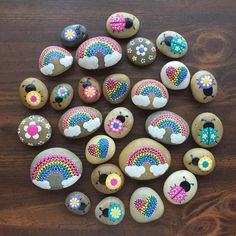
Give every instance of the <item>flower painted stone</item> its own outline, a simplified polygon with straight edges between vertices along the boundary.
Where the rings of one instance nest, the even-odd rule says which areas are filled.
[[[73,139],[85,137],[93,133],[101,126],[102,122],[102,114],[96,109],[91,107],[85,106],[80,106],[69,109],[66,113],[63,114],[58,123],[59,131],[60,129],[61,134],[68,138],[72,138]]]
[[[19,88],[19,96],[21,101],[27,108],[35,110],[42,108],[47,102],[48,98],[48,90],[46,86],[41,80],[31,77],[22,81]]]
[[[73,57],[71,53],[65,49],[57,46],[49,46],[43,50],[39,58],[39,68],[42,74],[46,76],[56,76],[61,74],[68,70],[72,65],[73,63]]]
[[[184,37],[176,32],[172,31],[166,31],[162,33],[161,33],[156,40],[156,44],[159,51],[165,55],[171,58],[179,58],[183,56],[187,53],[188,47],[187,41],[186,41]]]
[[[85,154],[87,161],[91,163],[92,164],[100,164],[105,162],[111,159],[115,153],[116,149],[116,146],[114,140],[109,137],[105,135],[98,135],[90,139],[90,140],[87,144],[85,150]]]
[[[168,88],[174,90],[180,90],[184,89],[188,87],[190,82],[190,78],[191,76],[187,66],[182,63],[178,61],[172,61],[165,64],[162,69],[160,75],[162,83]]]
[[[52,190],[58,190],[69,187],[79,180],[81,176],[83,170],[82,163],[79,158],[72,152],[66,149],[62,148],[51,148],[43,151],[38,154],[33,160],[31,165],[31,169],[30,173],[32,182],[38,187],[43,189]]]
[[[146,121],[145,126],[147,133],[153,138],[165,144],[167,144],[174,145],[181,144],[186,141],[189,135],[189,127],[187,122],[180,116],[172,112],[168,111],[161,111],[150,114]]]
[[[107,31],[112,37],[117,38],[121,38],[121,39],[125,38],[129,38],[135,35],[138,31],[140,26],[140,22],[138,18],[135,16],[129,13],[123,12],[118,12],[113,14],[107,19],[106,26]]]
[[[127,47],[126,51],[128,59],[134,64],[138,66],[146,66],[154,62],[156,58],[156,48],[153,42],[148,39],[141,37],[137,37],[139,38],[132,39],[127,45]]]
[[[104,128],[106,133],[113,138],[119,139],[124,137],[128,135],[132,128],[134,123],[134,118],[131,112],[131,111],[124,107],[117,107],[109,112],[106,117],[104,123]]]
[[[173,204],[178,205],[182,205],[190,201],[195,195],[197,191],[198,187],[198,185],[196,177],[190,172],[186,170],[180,170],[172,173],[166,180],[163,187],[163,191],[165,196],[167,200]]]
[[[107,101],[111,103],[112,104],[118,104],[124,101],[128,94],[130,90],[130,80],[128,76],[124,74],[111,74],[113,75],[109,75],[104,81],[103,86],[103,93]]]
[[[17,132],[21,142],[29,146],[40,146],[46,143],[51,137],[52,133],[52,129],[50,124],[47,119],[39,115],[31,115],[22,120],[18,127],[18,131]]]
[[[133,103],[141,109],[152,110],[158,109],[164,107],[167,103],[169,99],[169,95],[167,90],[165,86],[161,83],[158,81],[150,79],[145,79],[147,80],[142,80],[136,83],[133,87],[131,91],[131,98]]]
[[[163,202],[158,194],[152,188],[146,187],[141,187],[137,189],[136,189],[131,196],[130,201],[129,210],[130,208],[130,213],[132,217],[136,222],[141,223],[146,223],[157,220],[158,219],[164,214],[164,206]]]
[[[109,37],[103,36],[99,36],[97,37],[91,38],[82,43],[77,50],[76,54],[76,58],[78,63],[80,67],[90,70],[101,69],[108,67],[110,67],[116,64],[121,60],[122,56],[122,51],[121,47],[118,42],[117,42],[113,39]]]
[[[207,112],[198,115],[194,120],[192,124],[191,130],[192,136],[194,140],[198,145],[202,147],[209,148],[216,146],[221,140],[223,136],[223,126],[221,121],[215,114]]]
[[[147,138],[140,138],[134,140],[127,145],[122,151],[119,157],[119,165],[121,169],[125,174],[134,179],[141,180],[148,180],[156,178],[162,175],[169,169],[171,162],[171,156],[168,150],[164,146],[157,142],[151,139]]]

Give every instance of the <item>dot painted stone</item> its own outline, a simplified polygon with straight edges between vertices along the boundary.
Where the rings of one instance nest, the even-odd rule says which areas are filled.
[[[18,127],[18,135],[21,142],[29,146],[40,146],[46,143],[51,137],[52,133],[52,129],[50,124],[47,119],[39,115],[31,115],[22,120]]]
[[[65,201],[65,205],[66,207],[69,211],[70,212],[77,215],[84,215],[88,213],[91,207],[91,203],[89,198],[85,194],[81,192],[76,191],[71,193],[66,197]]]
[[[69,187],[79,180],[81,176],[83,170],[82,163],[79,158],[72,152],[66,149],[62,148],[51,148],[45,150],[41,152],[36,156],[32,162],[31,167],[31,179],[33,183],[38,187],[44,189],[53,190],[57,190]]]
[[[112,104],[118,104],[124,101],[128,94],[130,90],[130,80],[128,76],[124,74],[111,74],[113,75],[109,75],[104,81],[103,86],[103,93],[107,101],[111,103]]]
[[[87,76],[85,77],[84,77],[79,80],[78,91],[79,96],[82,101],[86,103],[93,103],[99,100],[101,96],[101,87],[99,83],[96,79],[92,77]]]
[[[128,59],[134,64],[138,66],[146,66],[154,62],[156,58],[156,48],[153,42],[148,39],[141,37],[137,37],[139,38],[132,39],[127,45],[127,47],[126,51]]]
[[[156,40],[156,44],[159,51],[165,55],[171,58],[179,58],[183,56],[187,53],[188,47],[188,45],[184,37],[176,32],[172,31],[166,31],[162,33],[161,33]]]
[[[167,103],[169,99],[168,91],[164,85],[158,81],[150,79],[145,79],[147,80],[142,80],[136,83],[133,87],[131,91],[131,98],[133,103],[140,108],[148,110],[153,110],[158,109],[164,107]]]
[[[129,38],[133,36],[138,32],[140,25],[139,19],[135,16],[129,13],[123,12],[118,12],[113,14],[107,19],[106,26],[107,31],[112,37],[119,38]]]
[[[93,171],[91,175],[91,181],[96,190],[102,193],[107,194],[112,194],[118,191],[123,187],[124,181],[125,181],[124,176],[120,169],[115,165],[111,164],[103,164],[98,166],[97,166]]]
[[[130,201],[130,207],[129,205],[131,215],[134,220],[139,223],[146,223],[157,220],[158,219],[163,215],[164,211],[164,205],[160,197],[157,193],[157,192],[152,189],[148,187],[141,187],[137,189],[136,189],[131,196]]]
[[[109,137],[105,135],[98,135],[94,137],[87,143],[85,151],[85,155],[89,163],[90,162],[92,164],[100,164],[105,162],[111,159],[115,153],[116,149],[116,146],[114,140]]]
[[[105,198],[99,202],[95,209],[95,215],[98,220],[102,223],[108,225],[116,225],[120,223],[123,219],[125,215],[125,208],[123,203],[119,198],[112,196]]]
[[[131,111],[126,108],[122,107],[117,107],[109,112],[106,117],[104,123],[104,128],[106,133],[113,138],[118,139],[122,138],[128,135],[132,128],[134,123],[134,118],[131,112]]]
[[[70,104],[73,98],[73,89],[71,85],[66,83],[62,83],[53,88],[53,89],[50,96],[50,103],[53,109],[54,108],[56,110],[62,110],[68,107]]]
[[[156,178],[162,175],[167,171],[170,166],[171,162],[171,156],[168,150],[164,146],[157,142],[151,139],[147,138],[140,138],[134,140],[127,145],[122,151],[119,157],[119,165],[122,171],[128,176],[134,179],[141,180],[148,180]]]
[[[218,86],[217,82],[215,78],[210,72],[202,70],[203,71],[198,71],[198,72],[194,74],[191,80],[191,88],[193,96],[195,99],[197,101],[201,103],[207,103],[212,101],[216,97],[218,90]]]
[[[60,35],[62,44],[67,47],[75,47],[80,45],[87,37],[87,30],[85,26],[78,24],[73,24],[75,25],[70,25],[64,28]]]
[[[73,58],[71,53],[65,49],[61,47],[55,46],[49,46],[43,50],[39,58],[39,68],[42,74],[46,76],[56,76],[61,74],[68,70],[72,65],[73,63]]]
[[[191,76],[187,66],[182,63],[178,61],[172,61],[165,64],[162,69],[160,75],[162,83],[168,88],[174,90],[180,90],[184,89],[188,87],[190,82],[190,78]]]
[[[48,90],[46,86],[42,81],[32,77],[31,77],[22,81],[19,88],[19,96],[21,101],[27,108],[35,110],[42,108],[46,103],[48,99]]]
[[[210,173],[214,170],[215,164],[215,159],[212,153],[209,151],[205,149],[201,148],[194,148],[185,153],[183,160],[185,167],[191,172],[197,175],[206,175]]]
[[[164,184],[163,189],[164,194],[168,201],[176,205],[182,205],[190,201],[195,195],[197,191],[198,185],[196,177],[190,172],[186,170],[178,170],[180,171],[173,172],[166,180]]]
[[[221,140],[223,136],[223,126],[221,121],[215,114],[207,112],[198,115],[194,120],[192,124],[191,130],[192,136],[194,140],[199,146],[207,148],[213,147],[217,145]]]
[[[85,137],[93,133],[101,126],[102,122],[102,114],[96,109],[91,107],[85,106],[79,106],[70,109],[62,115],[62,116],[59,121],[58,126],[61,133],[63,135],[68,138],[72,138],[73,139]]]
[[[122,56],[122,51],[121,47],[118,42],[117,43],[114,39],[104,36],[98,36],[100,37],[95,37],[87,40],[78,47],[76,54],[76,58],[78,63],[80,67],[90,70],[101,69],[108,67],[110,67],[116,64],[121,60]]]
[[[172,112],[168,111],[161,111],[153,113],[149,116],[148,117],[146,121],[145,126],[147,133],[153,138],[165,144],[175,145],[180,144],[181,144],[186,141],[189,135],[189,127],[187,122],[180,116]]]

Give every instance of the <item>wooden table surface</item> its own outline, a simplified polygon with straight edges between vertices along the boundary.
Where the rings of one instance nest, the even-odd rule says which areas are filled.
[[[133,0],[116,1],[96,0],[90,1],[66,0],[49,1],[29,0],[20,1],[0,0],[0,72],[1,86],[0,107],[1,111],[0,132],[1,141],[0,146],[0,235],[33,235],[125,235],[193,235],[236,235],[236,160],[235,130],[236,109],[236,2],[232,0],[145,0]],[[141,20],[141,28],[138,34],[154,41],[159,34],[166,30],[173,30],[183,34],[189,44],[189,51],[185,57],[181,59],[189,68],[192,74],[201,69],[207,69],[215,75],[219,84],[219,92],[217,98],[210,104],[199,104],[193,98],[189,88],[183,91],[170,91],[170,99],[166,109],[181,114],[190,124],[199,113],[210,111],[218,115],[222,120],[224,127],[224,137],[220,144],[211,149],[216,159],[216,169],[211,175],[197,178],[199,182],[199,189],[195,198],[188,204],[181,206],[175,206],[167,202],[162,191],[163,184],[168,175],[174,171],[184,168],[182,158],[186,151],[197,146],[191,137],[183,145],[168,147],[172,155],[173,164],[167,174],[153,181],[140,182],[127,178],[124,188],[115,195],[124,201],[127,213],[122,223],[117,226],[109,227],[98,222],[94,215],[94,207],[105,196],[94,189],[90,181],[90,176],[94,167],[87,162],[84,155],[84,148],[90,137],[74,141],[68,140],[61,136],[57,127],[57,121],[62,113],[54,111],[49,104],[39,111],[28,110],[18,100],[18,87],[22,80],[28,77],[35,77],[44,81],[50,91],[59,82],[69,82],[76,90],[79,78],[85,75],[95,76],[102,84],[105,77],[112,73],[124,73],[130,76],[133,84],[142,79],[159,79],[160,68],[170,60],[159,54],[156,61],[149,67],[141,68],[135,67],[128,62],[125,55],[117,66],[100,71],[83,71],[76,64],[68,71],[52,80],[43,76],[38,69],[38,59],[42,50],[49,45],[60,45],[59,32],[67,25],[74,23],[84,24],[88,28],[89,37],[107,34],[105,28],[106,17],[117,11],[126,11],[134,14]],[[29,170],[32,159],[41,151],[56,146],[67,148],[73,151],[82,159],[84,170],[82,178],[70,188],[55,192],[45,191],[34,186],[30,181]],[[159,193],[165,205],[165,212],[162,218],[154,222],[143,225],[134,222],[129,213],[129,199],[133,191],[140,186],[150,186]],[[39,114],[45,116],[53,126],[53,137],[45,146],[32,148],[22,144],[17,137],[16,129],[20,121],[29,114]],[[117,151],[111,162],[117,164],[119,154],[124,146],[133,139],[147,136],[144,127],[145,120],[150,112],[140,110],[131,104],[130,97],[121,105],[129,108],[135,116],[135,126],[126,138],[116,141]],[[92,210],[84,217],[74,216],[67,211],[64,205],[66,195],[75,190],[85,192],[91,198]],[[102,111],[104,117],[113,107],[103,98],[93,106]],[[71,107],[82,104],[76,92]],[[124,49],[128,40],[119,40]],[[95,134],[104,134],[104,129],[100,128]]]

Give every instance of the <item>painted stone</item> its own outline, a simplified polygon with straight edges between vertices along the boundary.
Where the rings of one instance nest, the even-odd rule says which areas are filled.
[[[134,220],[139,223],[146,223],[157,220],[158,219],[163,215],[164,211],[164,206],[163,202],[158,194],[152,189],[148,187],[141,187],[137,189],[136,189],[131,196],[130,201],[130,207],[129,205],[131,215]]]
[[[65,201],[65,205],[69,212],[70,212],[77,215],[84,215],[88,213],[91,207],[91,203],[89,198],[85,194],[81,192],[76,191],[71,193],[66,197]]]
[[[51,137],[52,133],[52,129],[50,124],[47,119],[39,115],[31,115],[22,120],[18,127],[18,131],[17,131],[19,138],[21,142],[29,146],[40,146],[46,143]]]
[[[128,76],[124,74],[111,74],[113,75],[109,75],[104,81],[103,86],[103,93],[107,101],[111,103],[112,104],[118,104],[124,101],[128,94],[130,90],[130,80]]]
[[[138,18],[135,16],[129,13],[123,12],[118,12],[113,14],[107,19],[106,26],[107,31],[112,37],[119,38],[129,38],[135,35],[138,31],[140,26],[140,22]]]
[[[91,175],[91,181],[96,190],[102,193],[107,194],[112,194],[118,191],[123,187],[124,181],[125,181],[124,176],[120,169],[115,165],[106,163],[98,166],[94,169]]]
[[[198,71],[198,72],[194,74],[191,80],[191,88],[193,96],[195,99],[197,101],[201,103],[207,103],[212,101],[216,97],[218,90],[218,86],[217,82],[215,78],[210,72],[202,70],[203,71]]]
[[[100,37],[95,37],[87,40],[78,47],[76,54],[76,58],[78,63],[80,67],[90,70],[101,69],[108,67],[110,67],[116,64],[121,60],[122,56],[122,49],[118,42],[117,43],[114,39],[104,36],[98,36]]]
[[[212,153],[209,151],[205,149],[201,148],[194,148],[185,153],[183,160],[185,167],[191,172],[197,175],[206,175],[210,173],[214,170],[215,166],[215,159]]]
[[[46,86],[42,81],[32,77],[31,77],[22,81],[19,88],[19,96],[21,101],[26,107],[34,110],[42,108],[47,102],[48,98],[48,90]]]
[[[125,215],[125,208],[123,203],[119,198],[112,196],[104,198],[102,201],[101,200],[98,204],[95,209],[95,215],[98,220],[102,223],[108,225],[116,225],[120,223],[123,219]]]
[[[100,164],[105,162],[111,159],[115,153],[116,149],[116,146],[114,140],[109,137],[105,135],[98,135],[94,137],[87,143],[85,151],[85,155],[89,163],[90,162],[92,164]]]
[[[194,140],[199,146],[207,148],[213,147],[217,145],[221,140],[223,136],[223,126],[221,121],[215,114],[207,112],[198,115],[194,120],[192,124],[191,130],[192,136]]]
[[[53,109],[54,108],[56,110],[62,110],[68,107],[70,104],[73,98],[73,89],[71,85],[66,83],[62,83],[53,88],[53,89],[50,96],[50,103]]]
[[[138,37],[131,40],[127,45],[127,47],[126,51],[128,59],[135,65],[140,66],[145,66],[149,65],[155,61],[156,57],[156,48],[153,42],[148,39],[142,37]]]
[[[191,76],[189,71],[186,65],[178,61],[172,61],[165,64],[162,69],[160,75],[162,83],[168,88],[174,90],[180,90],[184,89],[188,87],[190,82],[190,78]]]
[[[166,88],[163,84],[158,81],[150,79],[145,79],[147,80],[142,80],[136,83],[133,87],[131,91],[131,98],[133,103],[140,108],[148,110],[153,110],[158,109],[163,107],[167,104],[169,97],[168,92]]]
[[[113,138],[118,139],[122,138],[128,135],[132,128],[134,123],[134,118],[131,112],[131,111],[124,107],[117,107],[109,112],[106,117],[104,123],[104,128],[106,133]]]
[[[196,177],[190,172],[186,170],[180,170],[172,173],[166,180],[164,184],[163,189],[164,194],[168,201],[176,205],[182,205],[190,201],[195,195],[197,191],[198,185]]]
[[[184,37],[176,32],[172,31],[166,31],[162,33],[161,33],[156,40],[156,44],[159,51],[165,55],[171,58],[178,58],[182,57],[187,53],[188,47],[187,41],[186,41]]]
[[[61,133],[63,135],[68,138],[72,138],[73,139],[85,137],[93,133],[101,126],[102,122],[102,114],[96,109],[91,107],[85,106],[79,106],[70,109],[62,115],[62,116],[59,121],[58,126]]]
[[[65,49],[57,46],[49,46],[43,50],[39,58],[39,68],[42,74],[46,76],[56,76],[61,74],[68,70],[72,65],[73,63],[73,57],[71,53]]]
[[[122,151],[119,157],[119,165],[121,169],[125,174],[134,179],[141,180],[148,180],[156,178],[162,175],[167,171],[170,166],[171,162],[171,156],[168,150],[164,146],[157,142],[151,139],[147,138],[140,138],[134,140],[127,145]]]
[[[181,144],[186,141],[189,135],[189,126],[188,124],[183,118],[176,114],[172,112],[168,111],[161,111],[153,113],[149,116],[148,117],[146,121],[145,126],[147,132],[152,138],[157,140],[165,144],[175,145],[180,144]]]
[[[83,170],[82,163],[79,158],[72,152],[66,149],[62,148],[51,148],[45,150],[41,152],[36,156],[32,162],[31,167],[31,179],[33,183],[38,187],[44,189],[53,190],[57,190],[69,187],[79,180],[82,174]]]

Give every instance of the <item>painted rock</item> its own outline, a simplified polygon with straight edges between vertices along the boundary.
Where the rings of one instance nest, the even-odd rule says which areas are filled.
[[[218,86],[217,82],[215,78],[210,72],[202,70],[203,71],[198,71],[198,72],[194,74],[191,80],[191,88],[193,96],[198,102],[202,103],[206,103],[210,102],[216,97],[218,90]]]
[[[198,185],[196,177],[190,172],[186,170],[178,170],[180,171],[173,172],[166,180],[164,184],[163,189],[164,194],[168,201],[174,204],[178,205],[182,205],[190,201],[195,195],[197,191]]]
[[[127,49],[126,51],[128,59],[134,64],[138,66],[146,66],[154,62],[156,58],[156,48],[153,42],[148,39],[141,37],[137,37],[139,38],[132,39],[127,45]]]
[[[167,103],[169,98],[168,92],[166,88],[163,84],[158,81],[150,79],[145,79],[147,80],[142,80],[136,83],[133,87],[131,91],[131,98],[133,103],[140,108],[148,110],[152,110],[164,107]]]
[[[70,52],[63,48],[56,46],[50,46],[46,48],[42,51],[42,52],[39,59],[39,68],[42,74],[46,76],[56,76],[61,74],[66,71],[72,66],[73,62],[73,58]]]
[[[109,225],[116,225],[120,223],[123,219],[125,214],[125,208],[123,203],[119,198],[112,196],[104,198],[102,201],[101,200],[98,204],[95,209],[95,215],[98,220],[104,224]]]
[[[111,159],[115,153],[116,149],[116,146],[114,140],[109,137],[105,135],[98,135],[94,137],[87,143],[85,151],[85,155],[89,163],[90,162],[92,164],[100,164],[105,162]]]
[[[99,100],[101,96],[101,87],[99,83],[96,79],[92,77],[87,76],[85,77],[84,77],[79,80],[78,91],[79,96],[82,101],[86,103],[91,103],[95,102]]]
[[[64,113],[60,119],[58,124],[60,132],[66,137],[69,138],[73,138],[73,139],[85,137],[93,133],[101,126],[102,122],[102,114],[96,109],[91,107],[85,106],[80,106],[69,109],[67,112]]]
[[[87,37],[87,30],[85,26],[78,24],[73,24],[75,25],[70,25],[64,28],[60,35],[62,44],[67,47],[75,47],[80,45]]]
[[[44,189],[53,190],[57,190],[61,189],[66,188],[72,185],[77,181],[78,181],[81,176],[83,170],[82,163],[78,157],[72,152],[66,149],[62,148],[51,148],[41,152],[36,156],[32,162],[31,167],[31,179],[34,184],[38,187]]]
[[[111,103],[112,104],[118,104],[124,101],[128,94],[130,90],[130,80],[128,76],[124,74],[113,74],[105,78],[103,85],[103,93],[107,101]]]
[[[188,47],[188,45],[186,41],[183,36],[182,36],[176,32],[172,31],[166,31],[162,33],[161,33],[156,40],[156,44],[159,51],[165,55],[172,58],[179,58],[183,56],[187,53]]]
[[[156,178],[164,174],[168,169],[171,163],[171,157],[169,152],[164,146],[157,142],[151,139],[147,138],[140,138],[134,140],[127,145],[122,151],[119,157],[119,164],[122,171],[127,175],[132,178],[139,180],[148,180]]]
[[[215,159],[212,153],[205,149],[201,148],[192,148],[194,149],[190,149],[189,151],[185,153],[183,160],[185,167],[191,172],[197,175],[206,175],[210,173],[214,170],[215,164]]]
[[[93,171],[91,175],[91,181],[96,190],[102,193],[107,194],[112,194],[118,191],[123,187],[124,181],[125,181],[124,176],[120,169],[115,165],[111,164],[103,164],[98,166],[97,166]]]
[[[136,222],[141,223],[146,223],[157,220],[158,219],[163,215],[164,211],[164,205],[161,199],[157,193],[152,189],[148,187],[140,187],[134,191],[130,199],[130,213],[132,217]]]
[[[119,139],[124,137],[128,135],[132,128],[134,123],[134,118],[131,112],[131,111],[124,107],[117,107],[109,112],[105,119],[104,124],[104,128],[106,133],[113,138]]]
[[[89,198],[85,194],[81,192],[76,191],[71,193],[66,197],[65,204],[66,208],[72,213],[78,215],[84,215],[88,213],[91,207],[91,203]]]
[[[71,85],[66,83],[62,83],[53,88],[53,89],[50,96],[50,103],[53,109],[54,108],[56,110],[62,110],[69,106],[73,98],[73,89]]]
[[[178,61],[172,61],[165,64],[162,69],[160,75],[162,83],[168,88],[174,90],[180,90],[184,89],[188,87],[190,82],[190,78],[191,76],[187,66],[182,63]]]
[[[46,86],[42,81],[32,77],[30,78],[28,78],[22,81],[19,88],[19,95],[20,99],[22,102],[27,108],[34,109],[34,110],[42,108],[46,103],[48,99],[48,90]]]
[[[129,38],[133,36],[138,32],[140,25],[140,23],[137,17],[129,13],[123,12],[118,12],[113,14],[107,19],[106,26],[107,31],[112,37],[119,38]]]
[[[176,114],[172,112],[168,111],[160,111],[152,114],[147,118],[145,125],[146,130],[149,135],[153,138],[163,143],[173,145],[181,144],[186,141],[189,135],[189,128],[188,124],[183,118]]]
[[[21,141],[25,144],[31,146],[40,146],[44,144],[50,139],[52,134],[52,130],[51,126],[48,121],[48,120],[43,117],[39,115],[31,115],[22,120],[18,127],[18,135]]]
[[[80,67],[91,70],[98,69],[104,69],[102,68],[110,67],[116,64],[121,60],[122,56],[122,49],[118,42],[117,43],[114,39],[104,36],[98,36],[100,37],[95,37],[87,40],[83,43],[81,44],[77,50],[76,55],[77,60]]]
[[[192,136],[195,141],[199,146],[208,148],[216,146],[219,143],[223,136],[223,127],[222,123],[218,117],[215,114],[206,112],[207,113],[202,113],[197,116],[194,120],[192,124],[191,130]]]

